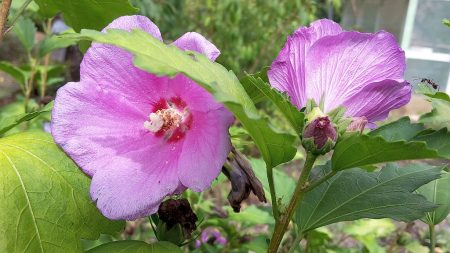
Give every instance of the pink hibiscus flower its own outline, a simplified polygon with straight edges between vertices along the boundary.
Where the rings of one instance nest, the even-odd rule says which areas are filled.
[[[311,23],[310,27],[301,27],[290,36],[269,70],[268,75],[271,85],[280,91],[287,92],[293,102],[299,109],[306,105],[307,99],[313,99],[319,104],[323,99],[324,111],[328,112],[342,105],[346,108],[346,116],[355,117],[364,117],[371,123],[386,118],[390,110],[404,106],[411,98],[411,87],[403,78],[406,65],[404,53],[398,45],[393,35],[384,31],[373,34],[350,31],[345,31],[337,24],[330,20],[323,19]]]
[[[231,113],[221,104],[217,103],[207,91],[183,75],[179,75],[172,79],[155,76],[135,67],[132,62],[133,58],[131,54],[115,46],[93,43],[85,55],[80,68],[81,82],[70,82],[58,90],[52,115],[52,134],[55,140],[86,174],[92,176],[90,193],[97,206],[105,216],[111,219],[124,219],[131,220],[157,212],[159,205],[166,196],[180,193],[187,188],[197,191],[205,190],[219,174],[231,147],[228,130],[233,121]],[[173,43],[177,48],[200,52],[213,61],[221,54],[214,45],[199,34],[191,32],[183,35]],[[142,16],[124,16],[113,21],[104,31],[111,28],[127,30],[140,29],[162,41],[158,27],[147,18]]]

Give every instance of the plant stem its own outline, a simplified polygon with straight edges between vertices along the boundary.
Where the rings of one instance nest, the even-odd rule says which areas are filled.
[[[50,59],[50,53],[49,53],[44,56],[44,67],[42,72],[41,73],[41,82],[40,97],[41,99],[45,97],[46,89],[48,78],[48,67]],[[51,32],[52,19],[51,18],[47,20],[46,28],[45,30],[46,36],[49,36]]]
[[[11,5],[12,0],[3,0],[0,12],[0,42],[3,38],[4,33],[3,33],[5,26],[6,25],[10,7]]]
[[[286,210],[286,212],[281,214],[275,226],[274,232],[269,246],[268,253],[276,253],[281,242],[290,221],[298,205],[302,200],[306,192],[305,189],[307,188],[309,175],[316,159],[316,155],[308,152],[305,163],[297,184],[293,195]]]
[[[279,215],[279,211],[277,202],[276,191],[274,183],[273,172],[273,168],[269,168],[271,169],[267,169],[267,175],[271,197],[272,207],[274,217],[277,222]]]
[[[32,59],[30,55],[29,56],[29,60],[31,67],[30,79],[29,77],[28,82],[26,85],[24,103],[25,109],[25,113],[29,112],[29,102],[33,88],[34,81],[38,63],[38,60]]]
[[[313,189],[329,179],[335,175],[336,175],[337,171],[333,171],[329,173],[322,177],[318,180],[314,182],[311,183],[305,190],[305,192],[309,192],[312,188]]]
[[[430,243],[430,253],[435,253],[436,242],[435,225],[433,224],[429,224]]]
[[[299,244],[303,238],[303,234],[300,232],[296,237],[291,247],[288,252],[288,253],[292,253],[294,252],[296,248]]]
[[[12,19],[11,18],[10,26],[4,33],[3,35],[7,34],[13,27],[15,23],[16,23],[18,19],[22,14],[26,8],[32,1],[33,0],[27,0],[27,1],[22,4],[22,5],[17,11]]]

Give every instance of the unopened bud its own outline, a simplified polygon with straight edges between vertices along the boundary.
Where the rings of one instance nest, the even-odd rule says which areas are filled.
[[[337,130],[333,123],[330,120],[328,116],[319,116],[306,125],[303,134],[302,144],[305,149],[310,152],[317,155],[321,155],[326,153],[330,151],[334,146],[337,139]]]
[[[347,130],[349,132],[358,132],[362,133],[364,131],[365,127],[368,122],[367,118],[363,116],[364,117],[354,117],[351,123],[348,125]]]

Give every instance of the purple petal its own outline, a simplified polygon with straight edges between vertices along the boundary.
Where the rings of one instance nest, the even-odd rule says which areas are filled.
[[[327,36],[317,41],[310,49],[306,58],[306,81],[308,85],[306,89],[306,97],[315,99],[318,103],[323,95],[324,103],[324,110],[327,112],[341,105],[371,83],[378,82],[388,79],[402,80],[406,65],[404,53],[398,45],[394,36],[386,32],[382,31],[374,34],[370,34],[355,32],[344,32],[334,36]]]
[[[347,109],[346,114],[347,116],[362,117],[366,117],[369,122],[372,123],[387,118],[389,111],[400,107],[408,103],[411,97],[411,87],[409,83],[405,81],[387,80],[383,80],[383,81],[372,83],[366,86],[356,94],[345,101],[344,105]]]
[[[293,102],[299,109],[306,104],[305,89],[305,58],[310,47],[318,40],[324,37],[338,34],[342,32],[341,26],[331,20],[323,19],[311,23],[310,27],[301,27],[290,36],[283,48],[273,63],[268,73],[270,84],[278,90],[287,92]]]
[[[154,89],[156,87],[148,84],[157,78],[153,75],[148,73],[135,67],[132,61],[132,54],[124,50],[114,46],[105,44],[93,43],[86,53],[80,67],[80,73],[81,81],[90,82],[105,89],[112,90],[122,93],[122,97],[130,101],[140,101],[144,98],[159,95]],[[113,28],[126,30],[139,29],[146,31],[157,39],[162,40],[159,30],[156,25],[152,23],[149,19],[143,16],[125,16],[117,19],[107,26],[103,31]]]
[[[120,219],[133,220],[137,218],[147,216],[156,212],[161,202],[165,196],[173,194],[177,189],[179,180],[177,174],[178,157],[181,147],[182,142],[169,145],[164,142],[160,142],[160,145],[138,145],[134,144],[127,153],[120,156],[111,156],[109,168],[104,170],[99,170],[93,177],[90,190],[92,199],[96,201],[97,207],[101,210],[102,214],[110,219]]]
[[[174,42],[172,43],[176,46],[181,49],[186,50],[195,51],[200,53],[206,56],[212,61],[213,61],[220,55],[220,51],[216,48],[216,46],[206,39],[206,38],[199,34],[195,32],[188,32],[183,35]]]
[[[55,140],[78,165],[89,175],[93,175],[97,169],[101,169],[108,165],[111,156],[122,153],[131,144],[135,142],[141,142],[146,139],[149,145],[153,140],[143,128],[143,123],[147,118],[150,109],[148,105],[137,102],[131,102],[122,98],[122,94],[100,88],[93,83],[81,83],[69,83],[62,87],[58,90],[52,114],[51,132]]]
[[[228,154],[231,149],[230,139],[228,133],[228,128],[232,122],[233,118],[229,111],[224,108],[213,111],[207,113],[203,112],[192,111],[193,115],[193,123],[192,127],[188,132],[185,137],[183,148],[178,165],[179,169],[178,176],[183,185],[195,191],[200,191],[204,190],[210,186],[212,182],[219,174]]]

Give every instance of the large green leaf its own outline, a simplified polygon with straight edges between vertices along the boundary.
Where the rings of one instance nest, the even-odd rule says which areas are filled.
[[[426,197],[430,201],[438,205],[438,208],[433,211],[426,214],[424,221],[430,224],[436,225],[443,221],[450,213],[450,173],[444,172],[445,174],[439,179],[433,181],[419,188],[416,192]]]
[[[261,95],[265,97],[271,101],[279,110],[283,114],[297,134],[301,133],[303,129],[304,119],[304,113],[300,112],[290,101],[289,97],[272,88],[269,84],[260,77],[261,73],[254,75],[247,75],[240,80],[247,93],[252,97],[253,101],[261,99]]]
[[[40,11],[45,17],[54,17],[58,12],[62,12],[65,22],[76,31],[79,31],[84,28],[100,30],[110,23],[113,20],[121,16],[135,14],[138,10],[129,4],[129,0],[52,0],[34,0],[40,6]]]
[[[134,63],[137,67],[160,76],[167,76],[172,77],[178,74],[183,74],[195,81],[213,95],[217,101],[224,103],[227,108],[239,119],[243,126],[247,129],[263,156],[268,168],[271,168],[277,165],[288,161],[292,159],[296,153],[296,149],[293,145],[296,139],[294,135],[283,133],[273,128],[266,119],[261,118],[252,101],[248,96],[236,76],[221,65],[217,63],[212,62],[204,56],[195,52],[188,51],[188,52],[183,51],[174,46],[166,45],[148,34],[140,30],[134,30],[130,32],[112,29],[105,33],[89,30],[83,30],[80,35],[72,35],[81,39],[93,40],[102,43],[112,44],[120,47],[130,52],[134,55]]]
[[[13,28],[13,32],[15,33],[19,40],[27,51],[30,52],[34,44],[35,39],[36,29],[34,22],[31,19],[27,18],[19,18],[19,19],[16,23]]]
[[[77,43],[77,40],[72,38],[64,37],[54,35],[44,38],[38,45],[38,53],[39,57],[42,57],[51,52],[57,49],[64,48],[73,45]]]
[[[354,134],[337,142],[332,158],[332,166],[334,170],[341,170],[378,163],[401,160],[423,159],[440,157],[436,150],[428,148],[425,142],[414,141],[410,142],[400,141],[388,142],[381,136],[374,136]]]
[[[312,229],[337,222],[355,220],[363,218],[390,218],[403,221],[410,221],[423,217],[425,212],[433,210],[436,206],[428,201],[422,196],[412,192],[419,187],[439,177],[442,167],[434,167],[423,164],[414,164],[401,168],[389,163],[381,171],[370,173],[357,168],[339,172],[333,177],[307,193],[296,213],[296,221],[302,231],[308,231]],[[320,166],[322,176],[329,172],[330,168],[326,166]]]
[[[125,223],[110,221],[101,215],[89,197],[89,188],[90,180],[54,143],[49,135],[42,132],[27,132],[13,135],[0,139],[0,235],[0,252],[82,252],[81,238],[90,239],[97,239],[100,233],[110,234],[122,229]]]
[[[86,253],[182,253],[183,251],[178,247],[172,243],[163,241],[150,244],[148,244],[142,241],[126,240],[128,241],[117,241],[109,243],[104,244],[87,251]]]

